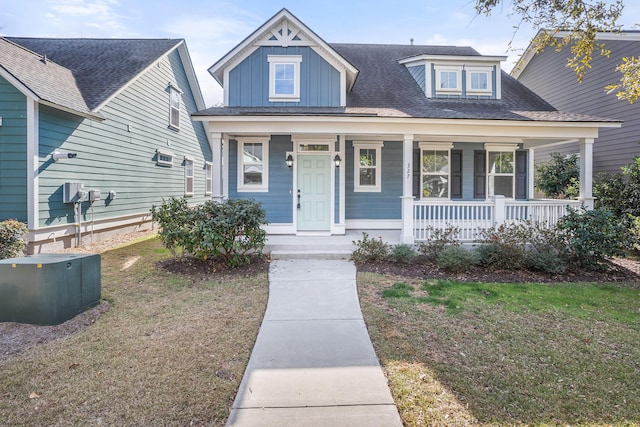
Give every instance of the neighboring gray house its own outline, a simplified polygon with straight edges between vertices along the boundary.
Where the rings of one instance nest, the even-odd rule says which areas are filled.
[[[111,234],[151,228],[150,207],[171,196],[189,196],[191,203],[200,203],[210,198],[213,174],[211,148],[202,123],[191,122],[190,114],[205,107],[184,40],[177,39],[61,39],[0,37],[0,220],[15,218],[28,224],[31,252],[46,252],[76,245]]]
[[[593,173],[606,172],[619,172],[621,167],[631,162],[634,156],[640,156],[640,103],[630,104],[626,101],[617,99],[614,93],[607,93],[605,88],[608,84],[617,83],[622,75],[614,70],[623,57],[640,55],[640,31],[625,31],[618,33],[599,33],[597,37],[611,52],[610,57],[604,57],[594,52],[591,69],[587,70],[582,83],[578,82],[574,71],[567,67],[568,47],[559,52],[550,47],[538,54],[530,45],[510,74],[556,108],[585,114],[615,118],[624,122],[621,128],[602,129],[593,149]],[[536,149],[535,154],[536,162],[548,160],[550,151],[566,154],[579,152],[578,142]],[[558,37],[563,37],[565,33],[559,33]]]
[[[284,8],[213,65],[209,71],[224,89],[224,106],[195,112],[192,119],[206,123],[212,141],[214,170],[222,170],[222,179],[214,182],[213,199],[253,198],[261,202],[267,213],[268,233],[295,235],[339,235],[351,230],[397,230],[399,240],[408,243],[428,239],[434,227],[460,226],[459,239],[473,241],[483,228],[523,218],[550,224],[565,212],[567,201],[533,200],[532,150],[578,140],[586,163],[582,174],[591,175],[591,148],[601,128],[621,126],[616,120],[558,110],[500,69],[506,57],[481,55],[472,47],[328,43]],[[581,181],[581,202],[592,205],[591,182],[586,178]]]

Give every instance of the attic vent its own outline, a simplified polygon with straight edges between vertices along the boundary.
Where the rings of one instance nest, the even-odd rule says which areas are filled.
[[[44,55],[42,61],[42,62],[46,64],[47,62],[47,57],[48,56]]]

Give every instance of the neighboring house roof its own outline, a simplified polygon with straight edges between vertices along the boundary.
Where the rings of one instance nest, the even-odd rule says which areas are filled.
[[[334,115],[455,119],[478,119],[577,122],[617,122],[615,120],[579,114],[560,112],[522,84],[506,73],[502,71],[502,96],[500,100],[427,98],[405,66],[399,62],[404,59],[424,55],[457,56],[480,56],[478,52],[469,47],[367,44],[330,44],[331,48],[359,70],[358,78],[352,89],[347,95],[346,107],[223,107],[211,108],[193,114],[197,116],[263,115]]]
[[[623,30],[616,32],[600,32],[596,33],[596,40],[601,41],[611,40],[620,41],[640,41],[640,30]],[[537,52],[537,49],[531,42],[520,58],[511,72],[512,76],[517,79]],[[562,38],[570,35],[570,32],[558,31],[553,35],[558,38]],[[532,40],[542,33],[549,31],[542,28]]]
[[[11,49],[15,54],[10,57],[0,56],[0,66],[6,69],[13,69],[13,76],[41,99],[71,110],[87,115],[99,116],[99,111],[102,106],[161,58],[177,48],[182,58],[198,108],[205,106],[183,39],[67,39],[4,37],[1,44],[6,50]],[[17,45],[22,46],[22,53],[16,53]],[[33,68],[28,65],[40,62]],[[71,95],[74,99],[66,99]],[[47,68],[51,64],[56,65]]]

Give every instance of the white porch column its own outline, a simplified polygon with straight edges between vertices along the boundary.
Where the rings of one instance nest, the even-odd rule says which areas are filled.
[[[528,162],[528,199],[535,199],[535,178],[534,173],[535,175],[535,150],[532,148],[529,149]]]
[[[220,202],[224,199],[223,186],[223,182],[224,176],[222,156],[223,155],[222,146],[222,133],[210,133],[210,140],[212,151],[212,200],[215,201]]]
[[[580,140],[580,194],[579,199],[586,209],[594,209],[594,200],[592,191],[593,179],[593,150],[594,138],[585,138]]]
[[[414,235],[413,231],[414,225],[413,200],[414,202],[413,194],[413,143],[414,135],[406,134],[403,140],[403,183],[402,208],[402,219],[401,242],[408,244],[414,244]]]

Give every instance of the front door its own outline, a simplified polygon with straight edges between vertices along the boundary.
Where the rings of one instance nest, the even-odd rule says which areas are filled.
[[[331,167],[330,155],[318,155],[298,154],[297,172],[297,227],[299,231],[330,231],[331,205],[330,177]]]

